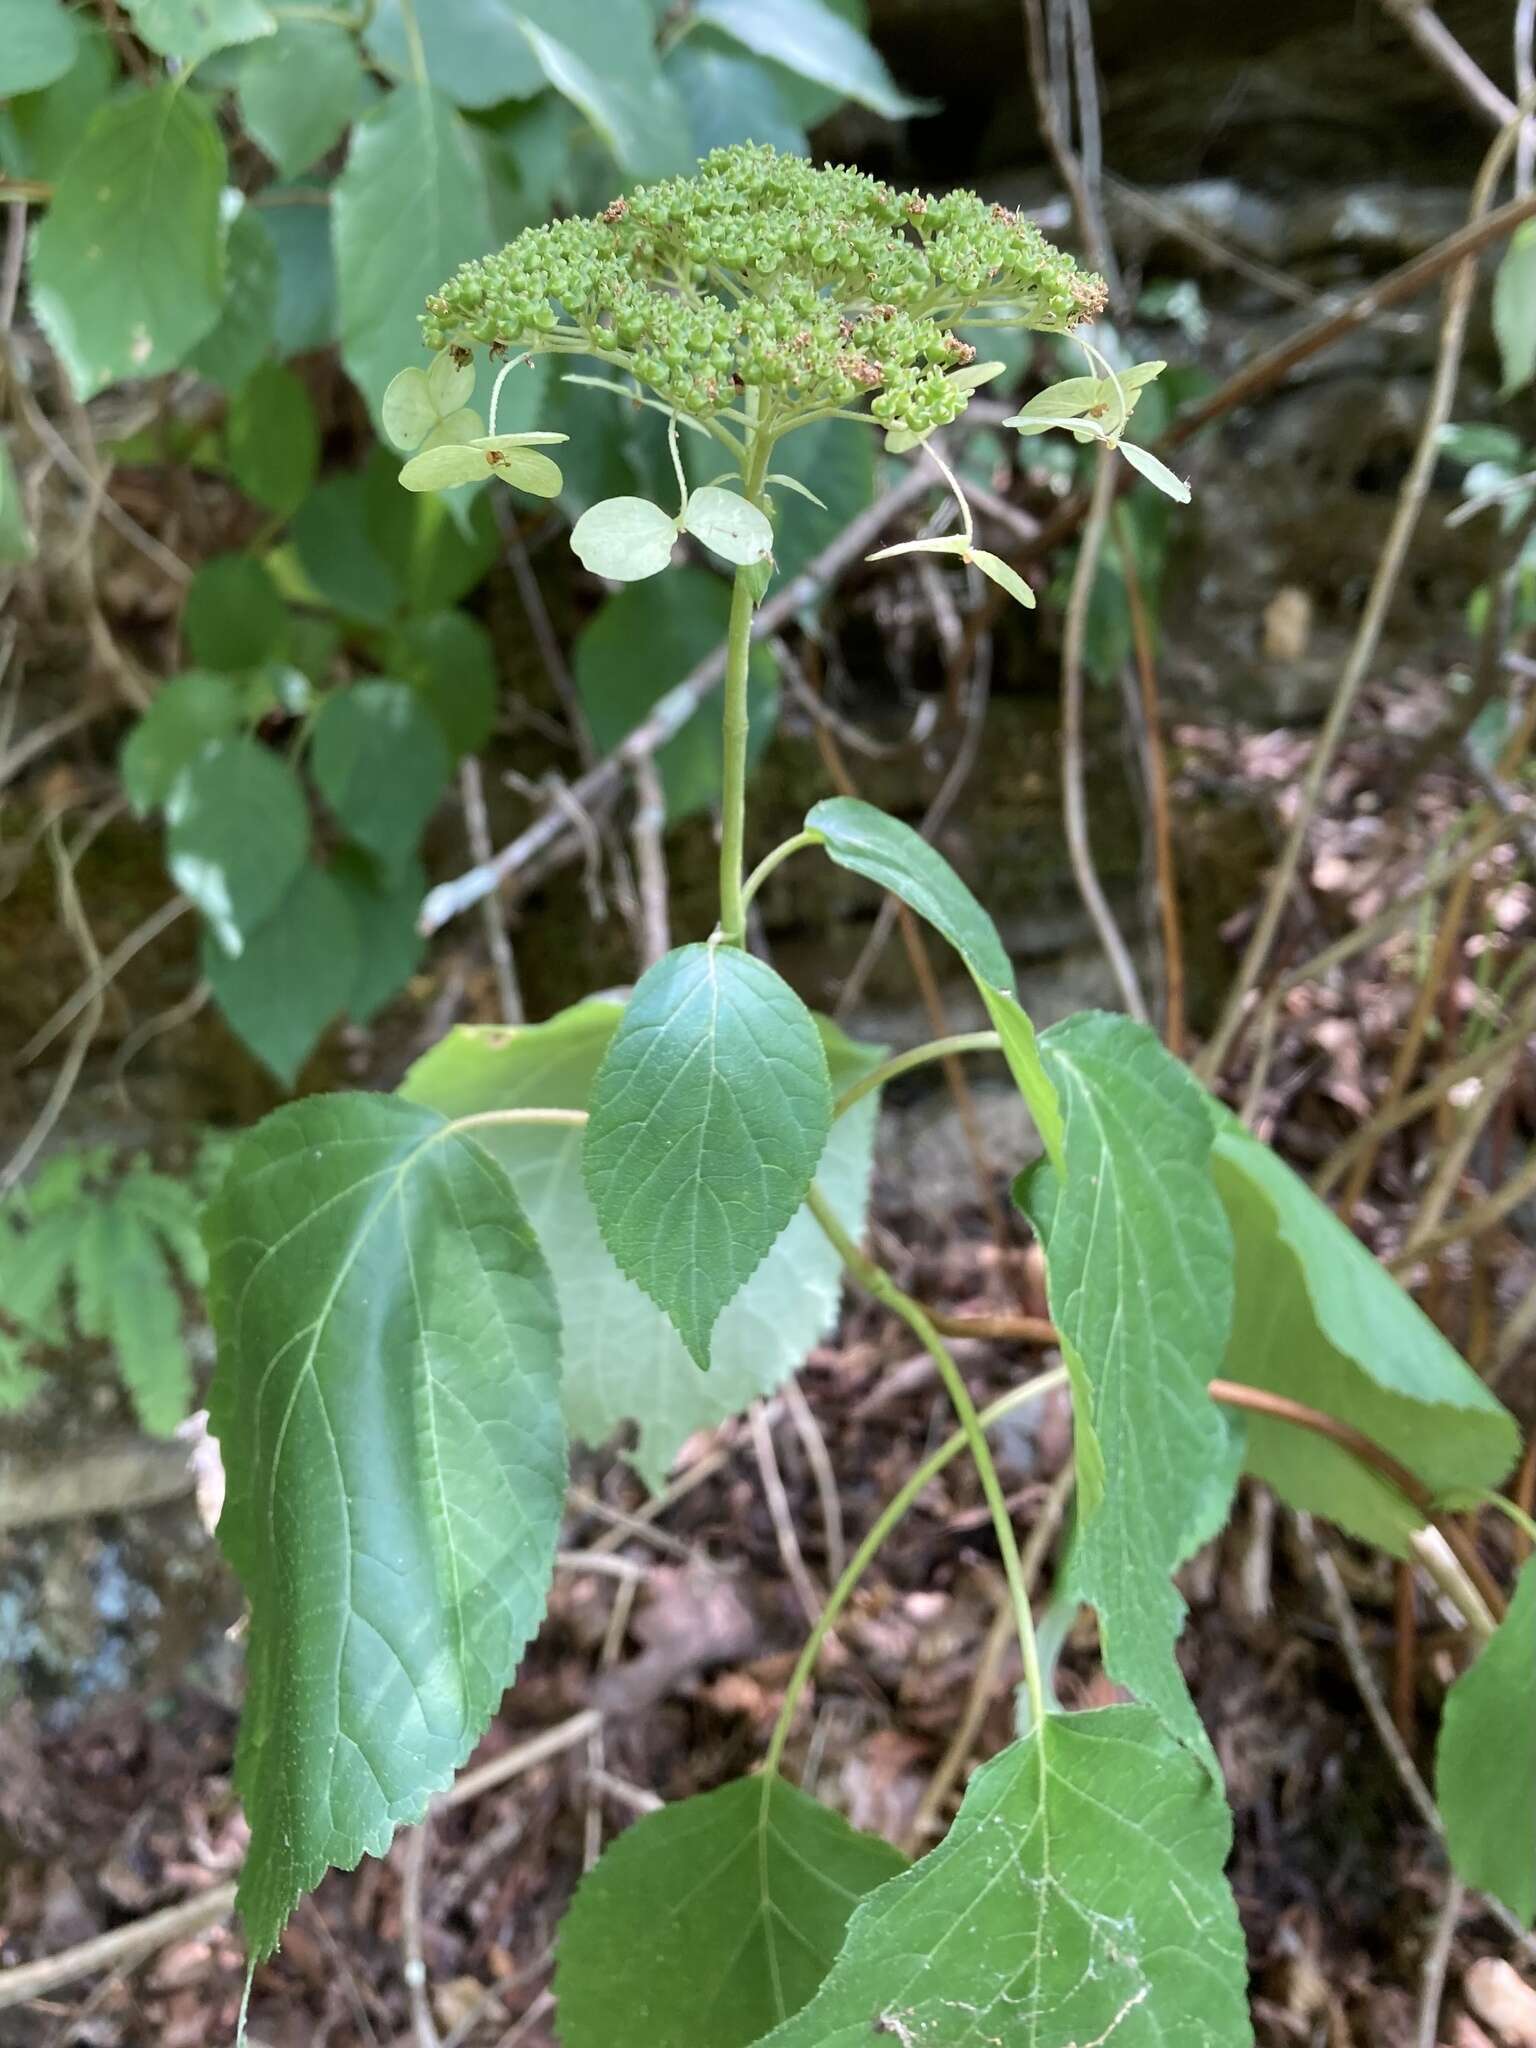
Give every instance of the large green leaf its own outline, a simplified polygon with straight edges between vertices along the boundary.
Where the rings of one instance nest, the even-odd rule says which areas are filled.
[[[518,0],[518,22],[549,84],[584,116],[621,168],[632,175],[657,176],[685,169],[688,153],[681,131],[681,108],[652,51],[648,37],[616,35],[626,21],[648,31],[643,0],[605,0],[603,37],[587,49],[572,38],[581,16],[568,0]]]
[[[696,0],[694,18],[717,29],[758,56],[775,61],[791,72],[895,120],[930,109],[930,104],[910,98],[896,86],[880,56],[866,37],[819,0],[774,0],[770,6],[759,0]]]
[[[236,1771],[252,1832],[238,1897],[256,1955],[270,1953],[294,1904],[327,1870],[384,1850],[396,1826],[417,1819],[478,1741],[544,1611],[565,1481],[557,1321],[551,1281],[513,1192],[493,1159],[430,1112],[391,1098],[342,1095],[289,1105],[240,1139],[206,1221],[218,1358],[209,1415],[223,1446],[229,1488],[218,1535],[251,1601],[248,1690]]]
[[[32,304],[81,399],[121,379],[150,376],[175,366],[218,319],[223,295],[224,250],[219,207],[226,157],[213,117],[199,98],[170,83],[111,101],[99,108],[61,173],[46,216],[34,236],[31,270]]]
[[[100,22],[72,12],[70,19],[76,49],[68,70],[46,87],[17,95],[0,108],[0,163],[14,175],[56,183],[96,110],[109,93],[118,69],[113,46]]]
[[[1493,319],[1503,374],[1503,396],[1507,397],[1529,385],[1536,372],[1536,222],[1526,221],[1515,229],[1497,269],[1493,294]]]
[[[142,818],[163,805],[178,776],[209,742],[233,734],[242,722],[242,697],[238,686],[226,675],[191,670],[164,683],[127,736],[120,751],[119,764],[124,789],[135,812]]]
[[[449,750],[441,728],[419,694],[409,684],[379,679],[356,684],[326,699],[314,724],[311,763],[314,781],[351,837],[378,857],[387,869],[396,869],[414,853],[423,827],[438,803],[452,768]]]
[[[328,1024],[348,1005],[361,965],[360,935],[347,892],[326,871],[306,863],[269,917],[249,934],[239,955],[232,958],[209,932],[203,936],[202,970],[223,1013],[236,1033],[284,1085],[290,1087]]]
[[[861,800],[841,797],[822,800],[806,815],[806,828],[818,834],[829,857],[837,864],[880,884],[930,923],[961,955],[1003,1044],[1004,1057],[1037,1126],[1049,1157],[1061,1164],[1062,1122],[1052,1086],[1041,1062],[1031,1021],[1017,1000],[1013,970],[991,918],[941,854],[911,828]]]
[[[699,30],[679,41],[665,59],[664,72],[681,97],[694,153],[701,157],[713,150],[748,141],[772,146],[784,153],[808,154],[807,138],[784,99],[770,70],[735,47],[715,44],[708,30]],[[849,440],[870,441],[870,436],[848,436]]]
[[[262,363],[238,392],[229,409],[226,428],[228,458],[233,479],[249,497],[282,516],[292,515],[304,499],[315,481],[319,457],[318,426],[305,384],[291,370],[271,361]]]
[[[667,1317],[620,1271],[603,1243],[582,1177],[579,1128],[487,1128],[480,1137],[505,1168],[541,1240],[559,1294],[563,1333],[565,1415],[573,1436],[598,1448],[626,1421],[639,1425],[630,1458],[648,1484],[659,1489],[686,1438],[743,1411],[753,1399],[774,1392],[835,1322],[841,1291],[841,1262],[808,1209],[798,1212],[713,1328],[708,1374],[700,1374]],[[497,1027],[463,1027],[452,1032],[410,1070],[401,1093],[451,1116],[507,1107],[586,1108],[598,1068],[623,1012],[620,1003],[593,998],[543,1024],[512,1031]],[[835,1122],[817,1173],[817,1184],[850,1236],[863,1235],[878,1100],[872,1093]],[[819,1022],[834,1090],[848,1087],[878,1063],[883,1049],[852,1044],[835,1026]]]
[[[357,112],[363,97],[365,77],[353,35],[331,21],[284,19],[275,34],[253,44],[242,59],[236,91],[245,128],[285,178],[300,175],[333,147]]]
[[[641,976],[595,1079],[582,1168],[603,1238],[621,1269],[668,1315],[699,1368],[707,1370],[713,1326],[800,1208],[814,1176],[830,1130],[832,1102],[827,1059],[814,1020],[799,998],[770,967],[738,948],[698,943],[672,951]]]
[[[332,245],[329,195],[318,195],[316,186],[303,184],[271,190],[263,218],[277,258],[277,294],[273,319],[274,339],[278,354],[285,357],[328,346],[337,338],[338,326],[336,263]]]
[[[560,2040],[565,2048],[743,2048],[805,2006],[834,1964],[854,1905],[905,1868],[905,1859],[883,1839],[853,1830],[842,1818],[776,1776],[744,1779],[663,1808],[623,1831],[580,1885],[560,1929],[555,1986]]]
[[[332,211],[343,362],[375,414],[393,374],[421,354],[417,315],[422,301],[462,262],[483,253],[493,240],[483,165],[464,124],[448,100],[428,86],[410,82],[391,91],[354,126],[345,168],[334,188]]]
[[[1072,1374],[1080,1495],[1073,1587],[1098,1610],[1106,1667],[1186,1738],[1203,1746],[1203,1735],[1173,1654],[1185,1610],[1170,1577],[1175,1567],[1224,1519],[1241,1451],[1207,1387],[1220,1368],[1231,1319],[1233,1279],[1231,1237],[1208,1171],[1212,1132],[1203,1091],[1147,1028],[1124,1017],[1086,1012],[1044,1033],[1040,1049],[1064,1115],[1064,1172],[1044,1163],[1022,1178],[1018,1195],[1045,1243],[1049,1302]]]
[[[489,633],[478,620],[461,611],[442,611],[406,621],[393,641],[386,664],[418,689],[442,728],[455,757],[480,751],[495,724],[498,685],[495,652]]]
[[[418,10],[418,22],[429,78],[438,90],[460,107],[483,110],[510,99],[529,99],[542,90],[545,80],[537,60],[515,20],[512,0],[457,0],[453,6],[437,5]],[[401,0],[379,0],[364,35],[368,49],[379,63],[399,77],[411,76],[411,47]]]
[[[199,0],[124,0],[139,37],[158,53],[179,59],[185,65],[196,64],[220,49],[272,35],[277,23],[274,14],[258,0]]]
[[[282,653],[286,629],[286,614],[281,595],[263,563],[252,553],[232,552],[212,556],[200,565],[187,592],[182,624],[189,650],[196,661],[215,671],[236,671],[259,666]]]
[[[1519,1453],[1515,1421],[1372,1254],[1275,1154],[1212,1102],[1208,1111],[1220,1122],[1210,1165],[1230,1222],[1236,1254],[1236,1296],[1224,1377],[1287,1396],[1352,1424],[1415,1472],[1432,1494],[1455,1499],[1497,1484]],[[1408,1533],[1421,1522],[1394,1488],[1340,1446],[1287,1424],[1249,1413],[1246,1420],[1247,1464],[1295,1506],[1321,1513],[1374,1544],[1406,1557]]]
[[[252,205],[243,205],[230,222],[227,233],[224,296],[218,320],[188,356],[188,365],[229,391],[236,391],[258,369],[273,342],[279,286],[279,261],[271,230],[272,212],[260,215]]]
[[[1436,1787],[1453,1864],[1462,1881],[1498,1897],[1528,1928],[1536,1917],[1536,1560],[1526,1560],[1506,1617],[1470,1668],[1454,1683],[1447,1696],[1436,1752]]]
[[[202,912],[226,952],[235,955],[281,899],[302,865],[309,841],[309,818],[298,780],[287,763],[253,739],[235,736],[208,744],[175,779],[166,802],[168,864],[174,881]]]
[[[0,44],[0,99],[28,93],[50,86],[67,74],[78,57],[79,34],[74,17],[58,0],[8,0],[4,40]]]
[[[1215,1784],[1145,1708],[1119,1707],[1046,1720],[1043,1728],[994,1757],[971,1777],[959,1814],[943,1844],[855,1908],[841,1953],[819,1991],[800,2014],[764,2038],[766,2048],[862,2048],[883,2037],[915,2048],[1242,2048],[1251,2041],[1243,1934],[1222,1871],[1231,1838],[1230,1818]]]

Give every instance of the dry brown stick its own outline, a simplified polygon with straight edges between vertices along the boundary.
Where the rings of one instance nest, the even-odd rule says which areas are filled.
[[[1394,1271],[1423,1259],[1451,1244],[1477,1236],[1495,1227],[1516,1208],[1536,1194],[1536,1150],[1533,1150],[1520,1169],[1499,1188],[1449,1222],[1420,1237],[1414,1237],[1390,1263]]]
[[[1466,1889],[1458,1877],[1451,1873],[1447,1878],[1444,1898],[1436,1917],[1433,1935],[1427,1949],[1422,1969],[1419,2006],[1414,2048],[1436,2048],[1445,1983],[1453,1943],[1465,1905]]]
[[[414,1827],[404,1831],[400,1885],[402,1975],[407,1991],[416,2048],[442,2048],[433,2016],[423,1944],[423,1898],[426,1867],[430,1845],[430,1815]]]
[[[654,755],[644,753],[634,762],[635,808],[631,826],[640,913],[640,963],[642,971],[661,959],[670,947],[669,886],[663,839],[666,816],[665,799]]]
[[[926,1314],[940,1334],[957,1337],[1019,1342],[1033,1345],[1050,1346],[1059,1343],[1059,1334],[1050,1319],[1021,1314],[948,1314],[929,1309]]]
[[[823,1435],[798,1379],[793,1375],[785,1382],[783,1393],[785,1409],[800,1441],[813,1476],[821,1514],[828,1575],[834,1583],[841,1577],[847,1559],[841,1500],[835,1474]]]
[[[192,907],[189,899],[177,894],[158,907],[118,944],[104,960],[99,960],[81,984],[17,1054],[14,1063],[19,1068],[37,1058],[69,1024],[96,1000],[130,961]]]
[[[1441,20],[1429,0],[1379,0],[1385,12],[1396,21],[1436,68],[1453,83],[1467,104],[1500,128],[1516,119],[1516,104],[1491,80]]]
[[[774,1530],[781,1561],[810,1627],[815,1629],[827,1600],[812,1577],[805,1562],[776,1455],[771,1429],[765,1419],[763,1402],[758,1401],[749,1410],[749,1428],[764,1495]]]
[[[1140,578],[1136,566],[1129,522],[1121,508],[1115,508],[1116,533],[1130,617],[1144,733],[1144,761],[1164,955],[1165,996],[1164,1039],[1170,1053],[1182,1058],[1184,1043],[1184,963],[1167,773],[1152,632]]]
[[[481,903],[482,922],[496,986],[502,1024],[513,1027],[522,1026],[525,1016],[518,975],[505,915],[496,895],[491,893]],[[460,762],[460,793],[470,854],[478,862],[489,860],[493,852],[481,765],[476,755],[466,754]]]
[[[1022,0],[1028,59],[1028,67],[1041,133],[1068,195],[1090,265],[1108,277],[1110,266],[1110,253],[1101,220],[1080,162],[1063,129],[1060,110],[1051,87],[1051,72],[1041,0]]]

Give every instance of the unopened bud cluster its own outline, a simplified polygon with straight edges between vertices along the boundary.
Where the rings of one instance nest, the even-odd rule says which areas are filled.
[[[755,387],[779,424],[868,398],[872,415],[888,426],[920,433],[956,418],[969,395],[948,378],[975,353],[952,329],[976,316],[1058,333],[1103,308],[1104,285],[1047,242],[1032,223],[963,190],[938,198],[902,192],[852,169],[816,167],[766,147],[740,145],[712,152],[695,175],[640,188],[593,219],[569,219],[527,231],[497,254],[464,265],[427,303],[422,332],[432,349],[488,344],[494,352],[552,349],[589,353],[628,370],[670,405],[701,419],[736,403],[743,387]]]

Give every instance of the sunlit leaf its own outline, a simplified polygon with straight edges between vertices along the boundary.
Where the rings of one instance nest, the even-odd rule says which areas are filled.
[[[302,864],[309,842],[309,816],[297,778],[286,761],[251,738],[233,737],[214,741],[193,759],[172,784],[165,806],[168,865],[174,882],[203,913],[225,951],[234,956],[280,901]]]
[[[1119,452],[1139,474],[1170,498],[1179,503],[1188,503],[1192,499],[1189,485],[1177,476],[1151,452],[1122,439],[1117,445]]]
[[[327,698],[316,718],[312,734],[311,768],[315,783],[350,836],[393,870],[411,856],[450,776],[451,756],[440,726],[418,692],[405,683],[376,678],[357,683]]]
[[[621,496],[604,500],[584,511],[571,532],[571,548],[591,573],[622,582],[637,581],[659,573],[669,565],[679,535],[676,521],[653,502],[634,496]]]
[[[772,59],[793,73],[834,90],[839,95],[895,120],[932,109],[930,103],[913,99],[897,88],[880,56],[865,36],[818,0],[777,0],[769,7],[756,0],[696,0],[694,18],[712,26],[761,57]]]
[[[347,895],[327,872],[311,864],[303,867],[273,912],[248,935],[239,957],[231,958],[209,933],[203,936],[202,971],[220,1008],[235,1033],[286,1087],[291,1087],[325,1029],[347,1005],[361,965],[359,935]]]
[[[1025,609],[1034,609],[1036,605],[1035,593],[1025,579],[1004,560],[985,549],[972,548],[965,558]]]
[[[220,49],[271,36],[277,25],[275,15],[258,0],[197,0],[123,0],[139,37],[157,52],[192,66]]]

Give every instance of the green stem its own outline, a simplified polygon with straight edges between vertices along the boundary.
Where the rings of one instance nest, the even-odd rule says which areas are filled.
[[[428,67],[413,0],[400,0],[401,18],[407,44],[412,79],[415,84],[425,87],[429,82]]]
[[[746,938],[746,903],[742,883],[745,837],[745,807],[748,729],[748,684],[754,604],[753,569],[739,567],[735,573],[729,622],[724,682],[720,868],[720,935],[725,943],[744,947]],[[754,421],[749,431],[743,481],[745,495],[750,502],[759,506],[773,445],[773,435]]]
[[[1536,1521],[1514,1502],[1497,1492],[1485,1491],[1481,1496],[1483,1503],[1504,1513],[1532,1544],[1536,1546]]]
[[[824,843],[823,835],[819,831],[805,830],[782,842],[761,860],[748,878],[742,889],[743,910],[748,907],[762,885],[777,867],[797,851]]]
[[[992,1030],[954,1035],[926,1043],[894,1057],[875,1068],[852,1085],[836,1100],[833,1117],[840,1117],[867,1095],[899,1076],[921,1065],[972,1052],[999,1052],[1003,1050],[1000,1035]]]
[[[798,1702],[814,1669],[823,1644],[881,1546],[923,1490],[967,1445],[970,1437],[962,1427],[916,1468],[880,1513],[839,1577],[790,1677],[765,1762],[765,1777],[777,1776]],[[980,1412],[977,1421],[983,1430],[991,1427],[1018,1408],[1067,1383],[1065,1367],[1046,1372],[1009,1391]]]
[[[942,1337],[920,1304],[906,1294],[884,1270],[867,1257],[844,1229],[819,1188],[813,1185],[806,1199],[809,1207],[850,1273],[874,1297],[903,1320],[933,1358],[969,1448],[991,1516],[1012,1603],[1024,1665],[1025,1681],[1037,1729],[1044,1724],[1046,1701],[1030,1600],[1008,1507],[973,1399]]]
[[[479,1127],[519,1125],[584,1127],[588,1120],[588,1112],[580,1109],[549,1107],[517,1107],[478,1112],[455,1119],[446,1128],[445,1135]]]

